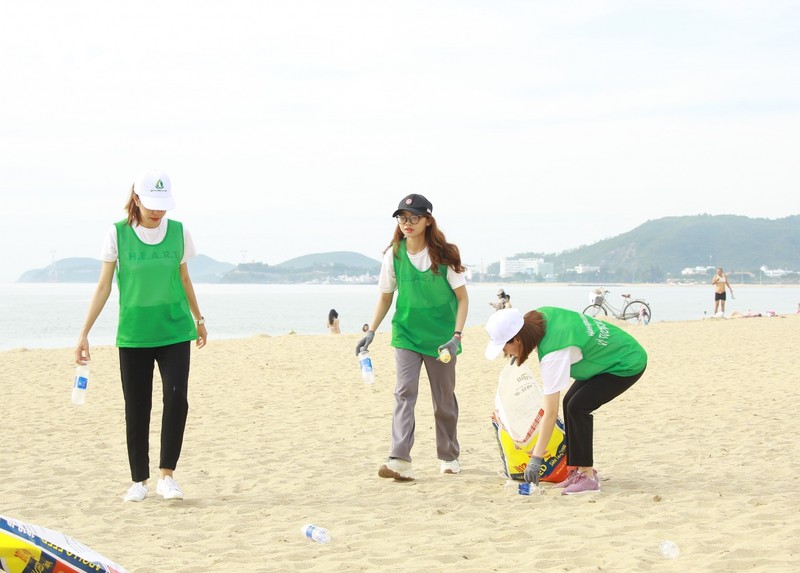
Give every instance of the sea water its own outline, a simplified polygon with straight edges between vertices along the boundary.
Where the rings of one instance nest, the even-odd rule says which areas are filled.
[[[248,337],[256,335],[327,334],[327,319],[330,308],[338,311],[342,333],[360,333],[363,324],[369,322],[379,293],[376,285],[243,284],[195,284],[195,289],[211,340]],[[482,326],[494,310],[488,303],[495,301],[497,290],[502,287],[511,297],[512,306],[524,312],[539,306],[557,306],[582,311],[589,303],[589,293],[596,286],[604,286],[609,292],[606,300],[621,308],[623,292],[645,300],[651,305],[653,323],[668,321],[697,320],[710,317],[713,312],[713,288],[709,285],[670,286],[666,285],[587,285],[498,283],[469,283],[466,288],[471,302],[466,327]],[[69,348],[75,344],[95,288],[94,284],[48,283],[0,283],[0,351],[18,348]],[[726,313],[773,310],[779,314],[794,314],[800,301],[800,286],[755,286],[734,284],[735,300],[728,297]],[[90,334],[91,345],[114,345],[118,313],[118,295],[115,286],[107,303]],[[390,332],[392,313],[390,309],[378,332]]]

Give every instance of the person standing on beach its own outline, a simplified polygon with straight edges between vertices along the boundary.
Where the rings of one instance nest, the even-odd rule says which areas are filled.
[[[725,312],[726,296],[726,286],[729,291],[733,299],[733,290],[727,277],[722,268],[721,267],[716,269],[716,273],[712,280],[712,284],[715,290],[714,307],[714,315],[717,316],[718,312],[721,312],[723,317]]]
[[[458,405],[455,393],[455,368],[468,308],[465,272],[458,247],[448,242],[432,214],[432,205],[423,195],[411,194],[401,200],[393,216],[398,221],[391,243],[384,253],[378,284],[380,293],[368,331],[356,346],[356,354],[367,349],[374,339],[375,332],[391,307],[396,290],[397,301],[392,321],[392,345],[395,349],[397,378],[394,392],[395,402],[392,420],[392,439],[389,457],[377,472],[380,477],[412,481],[411,452],[415,437],[415,417],[414,410],[418,395],[421,368],[424,364],[430,383],[434,414],[437,455],[441,462],[440,471],[445,474],[460,473],[460,446],[457,439]],[[444,349],[448,349],[451,360],[441,361],[438,357]]]
[[[522,315],[517,309],[499,310],[490,317],[485,326],[490,339],[485,351],[486,358],[492,360],[502,353],[515,357],[519,365],[524,364],[535,349],[538,357],[544,394],[538,439],[524,473],[525,480],[538,485],[546,449],[557,421],[560,392],[566,391],[563,401],[567,464],[572,467],[566,479],[555,486],[567,495],[598,492],[600,487],[593,456],[593,411],[622,394],[641,378],[647,364],[647,353],[629,333],[615,326],[571,310],[554,307],[542,307]]]
[[[128,456],[133,483],[124,497],[124,501],[141,502],[148,496],[147,482],[150,476],[149,461],[149,431],[152,402],[154,365],[158,365],[162,380],[164,405],[161,430],[160,475],[156,491],[165,499],[183,499],[183,493],[173,476],[181,451],[188,410],[187,390],[190,365],[191,341],[196,340],[196,347],[201,348],[207,343],[207,332],[188,271],[187,260],[197,254],[190,235],[180,222],[166,219],[166,211],[174,208],[169,177],[164,173],[156,171],[143,174],[133,185],[126,207],[127,217],[110,228],[103,245],[101,274],[75,349],[75,363],[84,364],[91,359],[88,335],[109,297],[116,270],[120,307],[116,343],[118,347],[121,378],[124,399]]]
[[[327,324],[330,334],[340,334],[340,325],[338,316],[338,312],[334,309],[331,309],[329,312]]]

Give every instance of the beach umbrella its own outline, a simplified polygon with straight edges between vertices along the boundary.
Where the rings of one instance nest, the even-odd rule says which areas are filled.
[[[47,573],[127,573],[126,569],[101,555],[74,539],[62,533],[0,515],[0,570],[4,573],[25,573],[39,571]]]

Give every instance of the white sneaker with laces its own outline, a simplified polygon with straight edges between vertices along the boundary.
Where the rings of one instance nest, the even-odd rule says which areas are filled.
[[[158,480],[156,492],[166,500],[171,499],[183,499],[184,495],[176,481],[170,476],[166,476],[163,478]]]
[[[385,464],[384,464],[379,468],[378,475],[383,478],[393,478],[402,481],[409,481],[414,479],[411,467],[411,462],[397,458],[388,458]]]
[[[456,459],[451,461],[442,461],[440,468],[440,473],[445,474],[458,474],[461,470],[459,461],[460,460]]]
[[[130,487],[123,499],[127,502],[140,502],[144,500],[147,496],[148,492],[147,487],[143,483],[139,482],[134,482]]]

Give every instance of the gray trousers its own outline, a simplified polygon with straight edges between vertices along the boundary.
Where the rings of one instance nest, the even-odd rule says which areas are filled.
[[[443,364],[434,357],[421,354],[410,350],[395,348],[397,379],[394,393],[395,401],[392,423],[392,444],[390,457],[411,461],[411,450],[414,444],[415,424],[414,410],[418,395],[421,367],[424,362],[430,384],[435,424],[437,455],[440,460],[449,461],[459,458],[460,448],[457,438],[458,404],[455,394],[455,366],[458,358],[454,355],[448,364]]]

